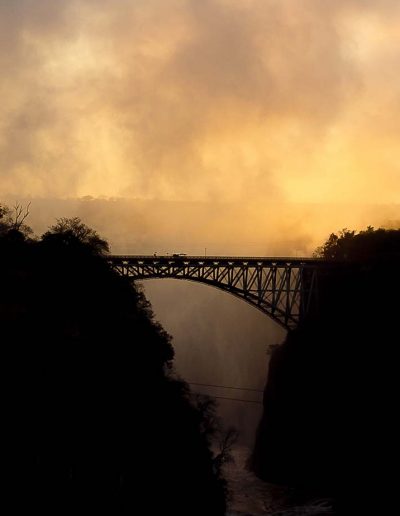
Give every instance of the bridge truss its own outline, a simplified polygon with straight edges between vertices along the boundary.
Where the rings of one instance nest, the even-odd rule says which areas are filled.
[[[317,271],[321,261],[313,259],[301,258],[226,257],[166,256],[115,256],[109,256],[109,261],[113,269],[120,274],[129,278],[134,281],[155,278],[167,278],[188,280],[198,282],[216,287],[244,300],[269,316],[285,329],[290,330],[294,329],[305,315],[309,312],[317,297]]]

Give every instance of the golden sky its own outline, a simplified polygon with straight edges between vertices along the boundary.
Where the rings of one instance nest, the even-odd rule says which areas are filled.
[[[0,0],[0,202],[32,202],[28,222],[39,235],[58,217],[78,216],[108,239],[114,253],[166,253],[299,256],[308,255],[333,231],[365,228],[368,224],[400,227],[400,0]],[[262,388],[265,381],[265,345],[282,341],[282,330],[257,311],[228,296],[185,282],[178,287],[156,282],[145,288],[165,328],[175,336],[178,370],[190,381]],[[224,409],[238,415],[231,422],[239,428],[253,420],[253,432],[260,413],[242,412],[242,404]]]
[[[400,202],[400,1],[393,0],[0,0],[0,192],[2,196],[69,198],[85,195],[170,201],[228,202],[263,205],[273,202],[391,204]]]

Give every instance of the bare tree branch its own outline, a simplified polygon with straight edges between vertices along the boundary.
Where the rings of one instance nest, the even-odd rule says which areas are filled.
[[[25,208],[20,204],[16,202],[13,208],[14,208],[13,222],[12,227],[13,225],[13,229],[20,230],[24,223],[24,222],[29,215],[29,210],[31,203],[30,201]]]

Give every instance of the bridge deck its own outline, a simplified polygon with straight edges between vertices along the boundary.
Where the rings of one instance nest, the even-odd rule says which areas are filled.
[[[124,262],[135,261],[167,263],[176,262],[182,263],[193,262],[200,263],[198,262],[214,264],[216,261],[220,264],[227,263],[245,263],[249,265],[264,264],[287,264],[300,265],[306,263],[311,265],[326,264],[327,260],[307,257],[272,257],[250,256],[241,257],[235,256],[199,256],[189,255],[185,256],[163,255],[110,255],[108,260],[115,262],[119,261]]]

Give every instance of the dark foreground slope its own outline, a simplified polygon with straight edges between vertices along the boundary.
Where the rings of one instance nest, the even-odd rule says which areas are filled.
[[[297,330],[289,334],[282,346],[275,351],[270,364],[269,377],[264,396],[264,414],[258,430],[257,440],[252,459],[253,469],[261,478],[272,482],[294,486],[320,494],[336,497],[338,513],[356,514],[365,506],[372,508],[374,503],[379,509],[378,514],[387,514],[386,504],[393,510],[391,498],[394,492],[392,466],[398,462],[397,409],[399,401],[398,394],[397,349],[399,345],[400,245],[400,231],[370,230],[357,235],[352,232],[343,232],[340,237],[333,235],[319,252],[323,256],[337,261],[339,265],[319,276],[319,313],[310,318]]]
[[[70,231],[51,232],[38,242],[28,241],[20,231],[3,229],[0,239],[0,283],[1,367],[5,402],[2,408],[3,433],[2,444],[2,465],[12,514],[132,514],[223,515],[225,506],[223,483],[214,469],[207,439],[207,420],[190,402],[185,385],[168,378],[167,370],[173,354],[168,335],[153,320],[151,311],[143,295],[111,270],[102,256],[103,247]]]

